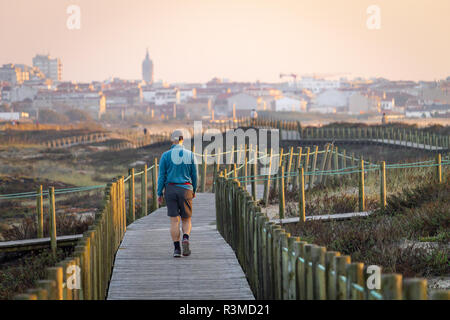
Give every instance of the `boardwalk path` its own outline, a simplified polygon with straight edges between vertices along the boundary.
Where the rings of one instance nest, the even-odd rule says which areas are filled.
[[[169,232],[169,219],[166,214],[166,208],[162,208],[128,226],[125,236],[116,256],[115,263],[108,294],[108,299],[254,299],[244,274],[233,251],[216,230],[215,221],[215,203],[214,194],[198,194],[194,200],[193,227],[191,235],[191,247],[192,255],[188,257],[172,258],[173,246]]]

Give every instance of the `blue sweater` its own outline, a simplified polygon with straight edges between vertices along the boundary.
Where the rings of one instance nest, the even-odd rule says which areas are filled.
[[[168,183],[180,183],[179,186],[188,189],[193,190],[195,194],[197,186],[197,163],[194,154],[190,151],[175,143],[168,151],[164,152],[161,158],[159,167],[158,186],[157,192],[158,196],[162,196],[164,189]],[[192,184],[183,184],[188,182]]]

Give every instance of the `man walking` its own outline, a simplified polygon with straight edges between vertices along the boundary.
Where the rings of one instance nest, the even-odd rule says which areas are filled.
[[[163,190],[166,202],[168,215],[172,224],[170,230],[172,239],[174,243],[174,257],[181,257],[180,238],[180,217],[182,222],[183,239],[182,244],[184,256],[189,256],[191,252],[189,246],[189,237],[191,230],[192,202],[197,186],[197,166],[195,157],[193,153],[182,146],[183,142],[183,134],[181,130],[175,130],[170,137],[173,144],[170,149],[163,154],[160,161],[158,184],[158,189],[157,191],[159,204],[163,203]]]

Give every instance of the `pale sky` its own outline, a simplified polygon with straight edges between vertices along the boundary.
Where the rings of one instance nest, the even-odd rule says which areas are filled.
[[[169,82],[205,82],[216,76],[238,81],[279,81],[279,73],[349,73],[348,77],[359,76],[380,76],[395,80],[435,80],[450,76],[450,0],[151,0],[0,0],[0,63],[30,63],[35,53],[48,53],[61,59],[63,64],[63,80],[88,81],[119,77],[126,79],[140,79],[142,62],[147,46],[155,66],[155,80],[162,79]],[[66,26],[68,5],[77,4],[81,9],[81,30],[69,30]],[[366,11],[370,5],[378,5],[381,10],[381,29],[369,30],[365,24],[369,16]]]

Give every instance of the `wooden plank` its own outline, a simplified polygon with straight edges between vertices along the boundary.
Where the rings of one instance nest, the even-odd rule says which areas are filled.
[[[0,252],[15,252],[36,250],[44,248],[50,248],[51,240],[48,236],[47,238],[31,239],[11,241],[0,242]],[[57,236],[57,243],[58,247],[75,245],[77,241],[84,236],[80,233],[79,235]]]
[[[329,221],[334,220],[345,220],[350,219],[356,217],[365,217],[369,216],[372,212],[368,211],[369,212],[355,212],[351,213],[333,214],[328,214],[312,216],[306,216],[306,221],[319,220]],[[273,219],[269,221],[272,222],[279,224],[282,224],[295,223],[299,222],[299,217],[291,217],[293,218],[277,219]]]
[[[170,237],[169,224],[166,208],[161,208],[147,216],[140,219],[128,226],[127,230],[116,256],[107,298],[111,300],[134,299],[203,299],[207,300],[218,299],[239,299],[250,300],[254,299],[246,278],[239,264],[233,251],[216,230],[215,219],[215,201],[214,194],[203,194],[199,193],[194,200],[193,208],[192,229],[190,240],[192,254],[188,257],[172,258],[173,243]]]

